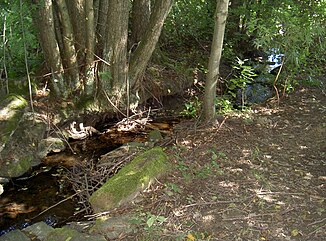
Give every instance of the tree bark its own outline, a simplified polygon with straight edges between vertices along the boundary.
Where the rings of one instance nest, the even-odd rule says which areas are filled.
[[[73,29],[75,50],[77,54],[78,65],[82,67],[85,63],[84,64],[85,58],[86,39],[85,26],[86,26],[85,19],[85,5],[87,1],[83,0],[66,0],[66,3],[68,7],[69,15],[71,16],[70,19]]]
[[[106,48],[104,57],[108,60],[110,64],[109,69],[110,76],[108,80],[102,82],[103,90],[109,92],[109,96],[115,97],[111,100],[116,107],[123,105],[123,96],[126,92],[126,85],[128,69],[127,60],[127,46],[128,30],[129,8],[129,0],[109,0],[109,10],[107,22],[108,28],[108,35]]]
[[[130,48],[132,48],[140,42],[143,36],[144,36],[149,23],[151,12],[151,1],[149,0],[134,0],[133,3],[132,7],[131,20],[131,28],[130,45],[129,43]]]
[[[107,38],[107,24],[109,5],[109,1],[107,0],[99,0],[99,7],[97,10],[97,15],[96,34],[97,41],[96,48],[96,55],[101,57],[103,56],[103,52]]]
[[[68,9],[65,0],[57,0],[58,9],[59,9],[61,23],[62,29],[62,34],[63,40],[64,50],[62,50],[62,55],[66,64],[67,64],[67,72],[69,73],[70,81],[69,87],[75,89],[79,89],[80,85],[79,78],[79,72],[78,67],[77,56],[74,45],[75,43],[73,29],[70,19]]]
[[[94,68],[94,58],[95,36],[95,32],[94,17],[93,0],[87,0],[85,2],[86,24],[86,51],[85,72],[85,80],[84,87],[85,93],[86,95],[90,95],[93,93],[94,89],[94,75],[95,77]]]
[[[54,90],[59,93],[64,92],[65,97],[71,97],[75,100],[80,100],[78,104],[83,107],[92,100],[87,97],[96,95],[96,105],[106,104],[107,97],[114,108],[129,107],[129,95],[131,91],[136,96],[141,86],[141,82],[144,72],[157,43],[165,20],[171,8],[173,0],[155,0],[154,11],[150,15],[150,6],[151,0],[134,0],[133,16],[134,20],[133,30],[135,33],[133,39],[139,43],[131,58],[128,54],[128,28],[129,14],[131,9],[130,0],[30,0],[40,6],[47,5],[51,5],[47,8],[42,8],[47,18],[40,21],[38,17],[34,18],[39,25],[41,43],[44,47],[45,58],[54,73],[60,73],[59,77],[54,75]],[[94,65],[95,56],[101,66]],[[81,96],[71,96],[76,93]],[[86,97],[88,98],[73,98],[75,97]],[[65,78],[61,77],[64,72]],[[56,79],[60,78],[60,82]]]
[[[145,71],[147,65],[152,55],[161,33],[163,26],[165,20],[172,6],[172,0],[156,0],[155,2],[153,11],[151,15],[149,24],[144,36],[141,40],[130,61],[129,69],[130,75],[129,73],[130,84],[131,88],[135,89],[139,89],[139,83]]]
[[[58,43],[56,40],[55,28],[54,23],[53,9],[52,0],[45,0],[41,4],[41,0],[37,0],[32,2],[37,8],[35,15],[34,21],[38,29],[39,33],[40,42],[46,62],[52,74],[51,76],[52,82],[51,82],[55,96],[67,96],[66,87],[63,76],[63,65],[61,59],[59,47]]]
[[[215,23],[213,39],[209,61],[208,70],[205,88],[204,104],[203,111],[204,118],[207,122],[215,117],[215,106],[214,101],[216,97],[216,87],[219,77],[219,69],[224,37],[226,21],[228,12],[228,8],[229,0],[217,0],[217,3],[215,17]]]

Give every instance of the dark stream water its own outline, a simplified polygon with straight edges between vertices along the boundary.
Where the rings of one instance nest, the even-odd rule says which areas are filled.
[[[34,169],[33,172],[37,171],[40,173],[28,179],[21,178],[13,179],[5,187],[5,192],[0,197],[0,236],[11,230],[19,228],[20,229],[28,226],[36,222],[44,221],[49,225],[56,227],[58,227],[63,224],[81,217],[74,216],[74,211],[77,206],[71,198],[59,204],[58,203],[73,194],[72,190],[67,187],[60,179],[62,169],[58,167],[52,167],[52,168],[41,165]],[[50,209],[42,214],[42,212],[48,208]],[[49,207],[56,205],[52,208]]]

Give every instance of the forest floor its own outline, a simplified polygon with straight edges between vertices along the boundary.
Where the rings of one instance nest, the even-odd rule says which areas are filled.
[[[173,135],[165,141],[165,149],[175,167],[170,173],[156,182],[141,195],[141,200],[130,207],[117,209],[116,214],[127,213],[138,213],[140,229],[135,235],[120,238],[123,240],[274,240],[325,240],[326,234],[326,97],[324,89],[308,87],[301,87],[291,94],[281,99],[280,104],[273,107],[256,106],[253,111],[240,114],[229,114],[210,125],[203,125],[195,120],[184,121],[175,126]]]

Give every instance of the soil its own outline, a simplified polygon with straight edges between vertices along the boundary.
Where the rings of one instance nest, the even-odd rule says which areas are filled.
[[[138,213],[139,219],[140,231],[131,236],[121,237],[121,240],[286,240],[325,240],[326,232],[326,100],[325,89],[309,87],[301,87],[291,94],[281,99],[279,104],[275,100],[264,106],[256,106],[251,111],[235,114],[229,114],[219,118],[213,123],[203,125],[195,119],[184,121],[175,126],[173,136],[164,140],[163,145],[175,167],[170,173],[156,182],[141,195],[140,201],[131,206],[117,209],[109,215],[128,213]]]

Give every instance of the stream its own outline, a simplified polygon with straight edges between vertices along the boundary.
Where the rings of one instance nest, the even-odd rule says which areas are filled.
[[[68,198],[67,200],[59,204],[60,201],[65,199],[73,194],[72,190],[65,187],[65,183],[61,179],[63,169],[59,167],[51,167],[41,165],[32,170],[32,173],[38,173],[30,178],[16,178],[11,180],[5,187],[5,192],[0,197],[0,236],[14,229],[21,229],[40,221],[45,221],[49,226],[58,227],[70,221],[74,221],[81,217],[74,216],[74,212],[77,207],[73,200]],[[50,207],[54,205],[57,205],[51,209]],[[42,212],[48,209],[50,209],[43,213]]]
[[[152,122],[145,130],[136,132],[130,131],[118,131],[115,129],[110,129],[100,135],[82,140],[73,140],[69,143],[70,147],[63,152],[48,155],[43,161],[41,165],[35,167],[23,176],[11,179],[4,187],[4,192],[0,197],[0,236],[14,229],[22,229],[37,222],[43,221],[53,227],[60,227],[69,222],[85,220],[83,212],[78,212],[81,206],[77,199],[73,198],[75,193],[70,183],[65,180],[67,169],[71,168],[79,162],[88,158],[97,159],[102,155],[107,153],[128,142],[145,142],[148,134],[152,130],[160,130],[160,132],[166,134],[171,131],[174,124],[181,120],[167,120],[169,121]]]

